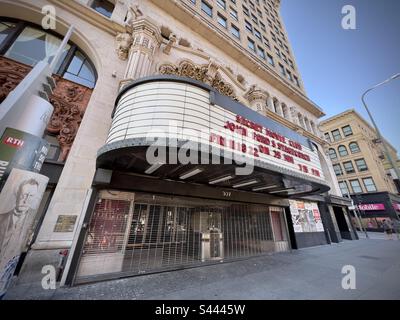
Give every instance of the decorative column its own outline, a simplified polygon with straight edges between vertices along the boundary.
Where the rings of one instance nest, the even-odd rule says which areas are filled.
[[[268,96],[267,101],[267,105],[268,109],[272,112],[274,112],[273,98],[270,96]]]
[[[154,55],[159,48],[162,42],[162,39],[160,31],[156,24],[150,21],[146,18],[144,18],[131,22],[130,26],[133,42],[129,52],[128,63],[124,78],[127,79],[137,79],[151,75],[150,74]]]
[[[265,115],[265,109],[267,104],[268,94],[268,93],[260,89],[255,86],[252,86],[246,95],[246,99],[249,101],[250,105],[251,108],[261,114]]]

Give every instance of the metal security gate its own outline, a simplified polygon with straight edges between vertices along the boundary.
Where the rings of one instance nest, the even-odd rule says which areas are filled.
[[[99,196],[92,215],[81,256],[75,281],[76,283],[89,282],[94,280],[135,275],[207,264],[254,256],[277,250],[276,241],[288,240],[285,225],[276,217],[280,213],[283,218],[283,209],[253,204],[244,204],[224,201],[179,197],[158,196],[140,193],[125,193],[114,191],[102,191]],[[274,222],[271,222],[271,215],[275,215]],[[274,239],[277,234],[280,239]]]

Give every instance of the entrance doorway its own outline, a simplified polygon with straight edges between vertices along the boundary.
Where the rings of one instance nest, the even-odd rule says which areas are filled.
[[[76,276],[76,283],[90,282],[95,278],[110,278],[170,270],[221,262],[260,255],[269,252],[289,250],[288,237],[283,208],[254,204],[249,204],[183,197],[166,196],[138,193],[124,193],[116,191],[101,191],[92,215]]]
[[[349,222],[342,208],[341,207],[333,206],[333,208],[337,223],[341,236],[343,239],[352,240],[351,230],[350,229]]]

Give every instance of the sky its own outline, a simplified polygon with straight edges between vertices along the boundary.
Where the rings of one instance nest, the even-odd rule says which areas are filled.
[[[362,115],[365,119],[369,119],[361,100],[362,94],[369,88],[400,72],[400,0],[282,0],[281,12],[288,35],[308,97],[323,109],[327,115],[324,119],[349,109],[354,109]],[[378,88],[367,95],[366,101],[373,115],[382,134],[396,149],[400,152],[400,78]],[[356,30],[346,30],[342,28],[342,20],[345,15],[341,11],[344,5],[353,5],[356,10]]]

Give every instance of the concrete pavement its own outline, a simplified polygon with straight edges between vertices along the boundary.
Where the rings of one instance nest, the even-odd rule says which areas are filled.
[[[134,300],[149,299],[170,299],[174,300],[186,299],[190,300],[207,299],[245,300],[250,299],[394,299],[400,299],[400,241],[375,239],[361,239],[357,241],[345,241],[341,243],[299,250],[291,253],[282,253],[253,258],[248,260],[199,268],[143,276],[79,286],[72,288],[58,288],[54,290],[43,290],[38,283],[21,285],[11,288],[5,299],[81,299],[130,299]],[[356,290],[344,290],[341,285],[344,276],[341,272],[344,265],[353,265],[356,271]]]

